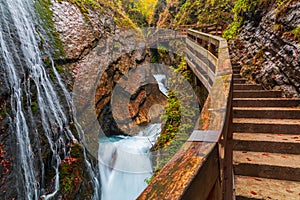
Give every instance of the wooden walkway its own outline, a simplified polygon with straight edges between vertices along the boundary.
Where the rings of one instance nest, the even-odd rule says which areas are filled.
[[[261,85],[251,84],[247,84],[245,79],[240,76],[240,66],[233,66],[233,78],[234,81],[233,92],[233,164],[235,177],[234,181],[236,199],[296,199],[300,200],[300,103],[300,99],[293,99],[281,98],[281,91],[264,91]]]

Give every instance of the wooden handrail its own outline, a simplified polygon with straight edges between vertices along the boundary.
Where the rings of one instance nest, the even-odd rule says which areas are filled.
[[[232,189],[232,108],[231,102],[232,98],[232,70],[226,40],[222,38],[212,35],[193,30],[188,30],[186,42],[187,44],[187,60],[188,64],[195,74],[208,89],[209,95],[199,118],[199,124],[198,129],[193,132],[192,136],[175,155],[154,179],[137,199],[224,199],[229,200],[233,198]]]

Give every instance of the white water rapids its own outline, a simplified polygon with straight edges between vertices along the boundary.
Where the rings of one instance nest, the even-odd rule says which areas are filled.
[[[100,141],[98,154],[99,158],[99,167],[101,178],[102,187],[101,194],[101,200],[131,200],[136,199],[139,195],[147,186],[147,179],[151,178],[153,172],[153,168],[151,160],[151,154],[150,149],[155,142],[161,131],[161,123],[157,124],[150,124],[142,131],[135,136],[118,136],[101,138]],[[154,76],[159,86],[160,91],[166,95],[167,95],[167,79],[165,75],[161,74],[156,74]]]

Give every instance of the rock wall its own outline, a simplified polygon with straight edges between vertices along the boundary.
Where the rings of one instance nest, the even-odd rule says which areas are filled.
[[[300,25],[300,2],[296,1],[291,1],[293,2],[283,8],[279,8],[276,3],[258,9],[252,14],[246,13],[244,17],[245,21],[239,36],[231,44],[231,55],[233,63],[240,64],[243,66],[242,73],[244,76],[255,82],[260,83],[267,89],[282,90],[285,97],[300,97],[300,46],[299,41],[293,34],[293,30]]]

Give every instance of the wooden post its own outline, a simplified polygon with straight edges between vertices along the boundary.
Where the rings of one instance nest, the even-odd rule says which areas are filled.
[[[228,125],[227,130],[227,136],[225,146],[224,166],[223,171],[224,172],[223,177],[223,199],[226,200],[232,200],[233,198],[233,169],[232,165],[233,159],[233,125],[232,121],[233,117],[232,100],[233,93],[232,90],[233,86],[233,82],[231,82],[231,87],[229,94],[228,109],[226,120]]]

